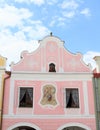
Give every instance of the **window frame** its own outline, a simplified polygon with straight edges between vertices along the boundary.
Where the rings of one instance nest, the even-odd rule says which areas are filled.
[[[79,109],[80,108],[79,88],[65,88],[65,107],[66,109]],[[69,106],[67,107],[68,104],[66,100],[67,97],[67,92],[66,93],[67,89],[70,91],[72,91],[72,90],[77,90],[77,93],[78,95],[77,96],[78,96],[78,105],[77,106]],[[68,100],[68,103],[70,99]],[[75,100],[74,103],[75,103]],[[71,98],[69,97],[69,98]]]
[[[18,97],[18,108],[33,108],[33,100],[34,92],[34,88],[29,86],[30,87],[25,86],[21,86],[20,88],[19,86]],[[20,91],[21,93],[21,88],[25,89],[23,88],[28,89],[32,89],[32,106],[20,106],[20,93],[21,95]]]

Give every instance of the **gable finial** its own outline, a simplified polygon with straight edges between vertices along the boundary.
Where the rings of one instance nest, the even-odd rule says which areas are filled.
[[[50,32],[50,36],[52,36],[52,32]]]

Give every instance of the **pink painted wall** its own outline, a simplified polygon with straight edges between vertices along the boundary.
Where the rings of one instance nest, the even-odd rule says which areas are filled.
[[[3,124],[3,128],[1,129],[6,130],[8,128],[10,127],[8,126],[14,126],[12,125],[16,124],[20,122],[23,123],[24,122],[25,123],[30,122],[30,124],[34,124],[40,128],[42,129],[40,130],[56,130],[62,126],[66,124],[67,127],[67,124],[72,123],[70,122],[74,123],[72,122],[76,123],[76,127],[77,126],[77,122],[81,124],[84,124],[90,128],[92,129],[90,130],[96,130],[96,129],[95,125],[94,127],[95,121],[94,119],[85,119],[87,118],[78,119],[74,118],[73,120],[71,119],[12,119],[14,120],[11,119],[7,120],[9,119],[5,119],[4,118],[3,123],[5,122],[8,122],[5,124]]]
[[[14,114],[23,114],[21,113],[25,114],[27,110],[27,113],[33,113],[37,115],[41,114],[43,115],[47,114],[54,115],[58,114],[60,115],[65,114],[65,109],[64,111],[65,106],[64,97],[65,99],[64,94],[64,89],[67,88],[78,88],[79,90],[79,95],[80,107],[77,111],[78,114],[81,115],[79,114],[84,114],[84,104],[85,102],[83,96],[84,98],[84,95],[82,85],[82,81],[78,82],[80,81],[72,81],[74,82],[67,81],[61,82],[57,81],[56,84],[56,98],[58,103],[56,107],[54,107],[51,105],[49,109],[48,106],[42,106],[40,103],[42,96],[42,89],[44,85],[49,84],[50,84],[50,82],[36,81],[17,80],[15,80],[14,93],[14,97],[15,95],[14,100],[15,98],[13,106]],[[18,108],[18,94],[19,86],[28,87],[26,86],[33,87],[34,91],[33,96],[34,94],[33,105],[34,103],[33,110],[32,108],[30,112],[30,109],[23,108]],[[90,88],[91,83],[89,81],[88,90],[88,96],[89,108],[90,114],[94,114],[94,105],[93,90],[91,89]],[[9,81],[7,81],[7,85],[5,89],[4,108],[4,114],[7,114],[8,112],[9,100],[6,99],[9,99]],[[24,110],[26,109],[26,111]],[[55,87],[55,84],[54,85]],[[66,110],[67,112],[67,109]]]
[[[90,71],[89,67],[84,64],[82,60],[82,55],[80,53],[74,54],[73,54],[66,50],[65,49],[62,42],[57,39],[58,38],[53,37],[51,38],[46,38],[41,41],[40,44],[39,48],[35,51],[31,53],[26,52],[28,51],[23,51],[22,55],[20,56],[22,57],[20,61],[16,64],[12,65],[11,69],[13,70],[11,71],[30,71],[41,72],[43,67],[47,66],[45,67],[47,73],[48,71],[48,66],[51,62],[55,63],[57,72],[59,72],[59,71],[61,67],[64,71],[65,72],[90,72]]]
[[[10,80],[8,78],[5,83],[4,90],[4,97],[3,108],[3,112],[4,114],[8,114],[8,110],[9,102],[9,94],[10,90],[9,92],[10,88]],[[5,77],[6,77],[6,76],[5,75]]]
[[[4,98],[3,125],[2,130],[6,130],[10,127],[17,123],[24,122],[29,122],[36,125],[43,130],[56,130],[60,127],[64,125],[72,122],[73,123],[78,123],[83,124],[88,127],[91,128],[87,130],[96,130],[95,116],[94,107],[94,99],[92,81],[91,72],[90,68],[83,63],[81,54],[73,54],[67,51],[63,46],[63,42],[58,39],[59,38],[53,37],[47,37],[40,41],[40,47],[35,51],[31,53],[26,52],[28,51],[23,51],[21,60],[16,64],[11,66],[12,74],[12,75],[10,79],[6,81],[5,87]],[[33,87],[33,108],[19,108],[18,106],[19,94],[19,87]],[[79,97],[80,107],[76,109],[66,109],[65,106],[65,88],[78,88],[79,92]],[[49,105],[41,105],[40,101],[41,101],[42,96],[43,86],[47,84],[52,84],[56,89],[55,97],[57,102],[57,106]],[[51,62],[55,63],[56,67],[56,73],[61,74],[59,73],[66,75],[66,79],[64,80],[56,80],[56,76],[55,75],[55,80],[52,78],[51,82],[48,78],[48,73],[53,74],[47,71],[49,70],[49,63],[53,63]],[[90,75],[91,79],[87,80],[85,78],[85,82],[87,85],[87,95],[84,94],[84,80],[80,79],[80,74],[84,76],[87,73],[88,76],[90,72]],[[13,103],[13,108],[11,108],[13,111],[12,116],[9,111],[10,107],[10,95],[11,87],[14,88],[13,94],[14,92]],[[35,72],[37,74],[42,73],[40,74],[47,74],[46,79],[44,80],[40,80],[42,79],[35,80]],[[84,96],[86,96],[88,101],[88,110],[86,110],[86,102]],[[33,72],[33,78],[29,79],[29,78],[30,77],[26,78],[24,76],[27,71],[27,76],[31,76]],[[69,76],[69,80],[68,82],[67,75],[71,73],[73,75],[71,80],[71,76]],[[79,75],[77,80],[74,80],[75,72],[78,76]],[[19,76],[16,75],[19,74]],[[51,127],[52,124],[52,129]]]

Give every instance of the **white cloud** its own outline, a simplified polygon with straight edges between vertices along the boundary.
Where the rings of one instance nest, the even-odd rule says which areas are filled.
[[[32,19],[33,14],[27,9],[23,8],[21,8],[19,9],[14,6],[5,5],[3,8],[0,8],[0,23],[1,29],[5,30],[6,27],[6,32],[8,27],[9,31],[11,31],[13,29],[15,32],[16,30],[14,30],[16,27],[17,31],[16,34],[17,35],[19,36],[17,37],[21,37],[25,38],[24,33],[27,33],[27,37],[30,38],[36,37],[35,38],[35,39],[40,38],[42,35],[42,37],[48,33],[49,32],[48,28],[45,27],[40,20],[35,21],[33,20]],[[14,33],[14,31],[12,35],[15,35]],[[4,34],[4,31],[3,32]]]
[[[62,13],[64,17],[69,18],[73,18],[75,15],[75,11],[63,11]]]
[[[74,10],[78,8],[79,4],[74,0],[66,0],[62,2],[61,7],[63,9],[70,9]]]
[[[90,15],[90,11],[89,8],[84,8],[84,9],[80,11],[81,5],[83,4],[82,0],[63,0],[62,3],[58,4],[57,3],[59,10],[58,9],[59,13],[59,15],[57,15],[57,13],[55,18],[54,15],[52,20],[54,20],[50,22],[50,26],[54,26],[54,25],[58,26],[59,25],[60,26],[69,25],[65,23],[68,23],[70,21],[71,22],[75,18],[81,15],[88,16]],[[61,19],[62,17],[63,21],[59,20],[60,17]]]
[[[84,8],[86,9],[83,9],[80,13],[88,17],[89,16],[91,16],[90,9],[88,8]]]
[[[48,28],[43,25],[42,21],[38,20],[34,20],[34,14],[27,8],[18,8],[16,7],[12,4],[11,6],[6,4],[0,8],[0,31],[0,55],[7,57],[7,67],[8,69],[8,65],[11,64],[12,61],[16,62],[19,61],[21,52],[24,50],[32,51],[36,49],[38,46],[38,45],[37,41],[35,41],[32,39],[38,40],[42,38],[48,34],[50,32]],[[79,5],[75,0],[64,0],[60,7],[63,9],[57,8],[58,9],[59,9],[57,14],[52,14],[53,17],[51,19],[50,26],[58,25],[60,26],[65,25],[65,23],[66,19],[71,18],[73,18],[76,14],[76,10],[78,9]],[[17,2],[21,2],[19,3],[25,2],[28,4],[32,3],[39,6],[43,4],[46,2],[51,5],[58,2],[56,1],[58,0],[50,0],[52,1],[46,0],[14,0]],[[89,53],[84,54],[84,59],[87,64],[89,60],[92,64],[93,63],[91,55],[94,53]],[[89,15],[89,10],[90,9],[86,8],[80,12],[84,15],[86,16]],[[2,1],[2,4],[4,1],[2,0],[0,2]],[[48,11],[48,15],[49,17],[49,13]],[[45,9],[47,9],[46,6]],[[67,9],[69,10],[66,10]]]
[[[42,22],[38,20],[39,21],[30,21],[30,25],[32,26],[26,25],[28,26],[23,26],[21,30],[26,33],[28,34],[26,34],[29,39],[38,39],[46,35],[50,32],[49,29],[44,26]]]
[[[7,69],[9,69],[9,63],[10,65],[12,61],[17,62],[19,61],[21,52],[25,50],[31,51],[35,50],[38,46],[38,42],[34,40],[33,42],[33,40],[27,41],[23,38],[24,36],[25,35],[21,32],[19,32],[14,35],[12,35],[9,31],[5,33],[8,35],[4,35],[6,34],[2,32],[0,32],[0,40],[1,38],[0,45],[0,54],[8,59],[7,62]],[[20,37],[20,38],[18,37],[19,35]]]
[[[3,27],[7,27],[11,26],[9,27],[21,26],[23,24],[24,20],[26,20],[30,18],[33,14],[27,9],[26,9],[23,8],[19,9],[14,6],[5,5],[4,7],[0,8],[0,26]]]
[[[59,1],[57,0],[46,0],[47,4],[52,5],[57,3]]]
[[[38,22],[35,22],[36,25],[31,27],[32,26],[27,26],[22,28],[24,29],[16,31],[15,33],[11,32],[10,28],[6,28],[1,30],[0,35],[0,55],[1,55],[7,58],[8,59],[7,62],[7,69],[9,69],[9,63],[10,65],[12,61],[17,62],[20,60],[20,55],[23,50],[26,50],[31,51],[35,50],[38,46],[37,40],[32,40],[34,39],[38,39],[44,36],[49,32],[47,28]],[[29,40],[27,40],[27,36],[25,35],[26,31],[29,38]]]
[[[44,4],[44,0],[15,0],[15,2],[21,3],[25,3],[29,4],[32,3],[39,6],[43,4]]]
[[[57,20],[52,20],[49,24],[50,27],[53,27],[55,25],[56,21]]]
[[[65,22],[66,18],[61,16],[54,16],[49,24],[50,27],[53,27],[56,23],[56,26],[64,26],[65,24]]]
[[[19,8],[21,9],[14,7],[16,6],[10,6],[6,4],[6,5],[1,8],[0,9],[0,24],[1,28],[0,33],[0,54],[8,59],[7,62],[7,69],[9,69],[9,63],[10,65],[12,61],[16,62],[19,61],[20,57],[20,53],[24,50],[32,51],[36,49],[38,46],[37,39],[41,39],[40,38],[45,36],[46,35],[50,32],[43,24],[40,20],[36,21],[32,20],[31,17],[33,15],[29,10],[24,8]]]
[[[31,0],[29,1],[35,4],[40,6],[40,5],[44,4],[44,0]]]
[[[36,5],[40,6],[44,4],[52,5],[57,3],[59,1],[57,0],[15,0],[15,2],[22,3],[31,4],[32,3]]]
[[[96,56],[100,56],[100,52],[98,52],[88,51],[87,53],[83,55],[83,59],[86,64],[91,64],[93,70],[96,66],[96,64],[94,59],[92,59]]]

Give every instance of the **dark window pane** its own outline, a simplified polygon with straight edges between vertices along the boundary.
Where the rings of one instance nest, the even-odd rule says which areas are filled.
[[[56,72],[55,68],[55,64],[51,63],[50,65],[49,63],[49,72]]]
[[[66,87],[66,108],[79,108],[79,96],[78,89],[67,89]]]
[[[24,87],[20,88],[20,95],[19,99],[20,97],[19,102],[19,107],[32,107],[33,105],[33,88],[22,88]]]

